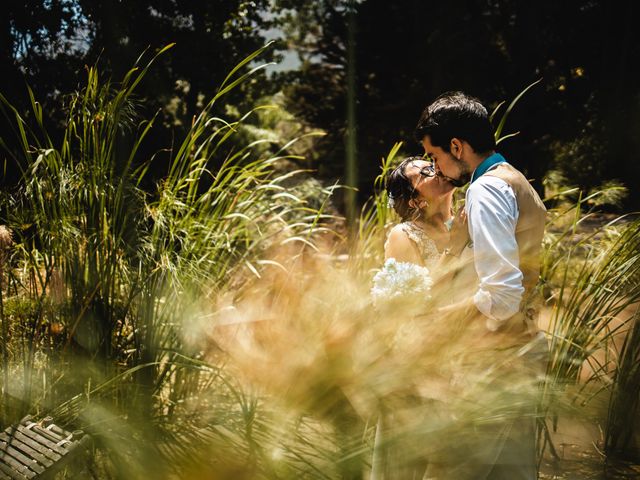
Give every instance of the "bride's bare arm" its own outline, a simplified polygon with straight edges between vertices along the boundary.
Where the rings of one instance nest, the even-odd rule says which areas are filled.
[[[403,230],[399,224],[390,231],[385,247],[385,259],[393,258],[399,262],[405,262],[412,263],[423,266],[424,263],[417,247],[413,241],[409,239],[407,235]]]

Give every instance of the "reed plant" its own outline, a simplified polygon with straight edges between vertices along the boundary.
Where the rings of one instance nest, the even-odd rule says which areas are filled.
[[[618,459],[638,460],[637,418],[640,396],[640,374],[638,370],[640,350],[640,324],[637,319],[640,311],[636,308],[635,313],[629,321],[630,325],[621,347],[617,352],[617,363],[616,368],[612,375],[611,398],[607,410],[606,426],[604,447],[607,454],[612,460]]]
[[[234,139],[250,112],[230,123],[217,114],[226,96],[262,67],[249,68],[262,49],[244,59],[229,75],[194,121],[184,140],[172,151],[169,169],[154,191],[143,191],[155,166],[152,158],[140,158],[140,148],[157,118],[141,119],[135,90],[158,55],[164,55],[169,45],[145,61],[144,54],[119,83],[102,78],[96,65],[87,69],[86,87],[69,96],[65,130],[59,143],[48,133],[46,114],[31,93],[31,118],[25,118],[2,96],[2,112],[10,117],[23,150],[13,159],[22,172],[21,189],[12,195],[7,222],[17,236],[6,273],[9,280],[7,304],[13,307],[3,313],[3,344],[6,352],[3,370],[12,377],[12,385],[5,384],[4,423],[13,423],[23,414],[53,413],[59,421],[83,427],[111,448],[114,468],[127,478],[146,477],[145,468],[162,473],[177,457],[190,455],[189,442],[200,428],[194,411],[184,405],[199,402],[201,391],[216,391],[215,398],[228,408],[217,410],[233,424],[250,428],[253,400],[238,405],[240,390],[221,373],[220,367],[202,363],[203,344],[196,338],[221,293],[240,298],[247,279],[262,276],[265,269],[285,268],[269,258],[268,252],[283,244],[295,249],[313,246],[312,233],[322,231],[323,212],[290,191],[291,181],[302,172],[276,168],[289,157],[292,143],[282,145],[275,154],[260,148],[261,140],[239,147]],[[318,188],[321,206],[332,189]]]
[[[640,272],[640,237],[638,220],[632,217],[623,216],[589,225],[590,221],[597,215],[597,205],[620,198],[621,186],[613,185],[596,190],[584,197],[577,187],[550,188],[552,195],[545,200],[557,206],[550,210],[544,244],[541,277],[546,306],[551,310],[548,332],[550,344],[550,358],[545,379],[542,406],[547,421],[543,425],[546,432],[550,431],[556,423],[559,415],[583,419],[604,425],[605,437],[602,445],[613,460],[616,455],[615,446],[625,444],[628,448],[629,434],[617,419],[636,410],[629,395],[623,394],[636,379],[633,369],[629,369],[629,357],[637,346],[632,313],[640,300],[639,278]],[[609,413],[603,416],[601,403]],[[551,438],[545,434],[543,445]]]

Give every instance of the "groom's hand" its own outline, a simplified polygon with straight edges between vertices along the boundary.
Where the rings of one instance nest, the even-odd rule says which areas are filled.
[[[461,207],[454,219],[450,233],[450,236],[448,249],[450,253],[455,256],[459,256],[462,252],[470,240],[468,228],[467,217],[464,207]]]

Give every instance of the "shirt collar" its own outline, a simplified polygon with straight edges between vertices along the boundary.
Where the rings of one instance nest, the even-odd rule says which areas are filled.
[[[472,175],[471,182],[472,183],[488,171],[492,167],[499,164],[506,162],[506,159],[499,153],[494,153],[482,161],[477,167],[474,171]]]

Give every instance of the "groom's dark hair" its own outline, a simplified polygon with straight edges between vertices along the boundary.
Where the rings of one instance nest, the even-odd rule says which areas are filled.
[[[460,92],[448,92],[441,95],[423,111],[413,136],[420,144],[425,136],[429,135],[431,144],[449,152],[451,139],[456,138],[466,141],[476,152],[482,153],[494,150],[496,146],[494,134],[487,110],[478,99]]]

